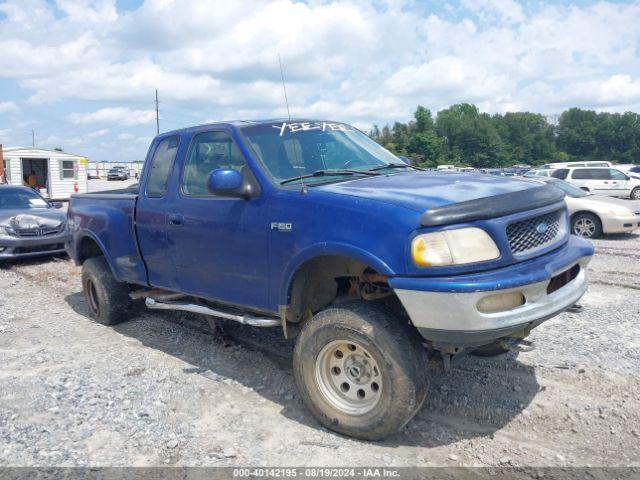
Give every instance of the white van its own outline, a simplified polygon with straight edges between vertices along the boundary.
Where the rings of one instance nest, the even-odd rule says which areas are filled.
[[[561,168],[567,168],[590,167],[613,167],[612,163],[607,161],[577,161],[575,162],[568,162],[548,163],[543,165],[538,169],[549,169],[553,170]]]
[[[588,192],[595,194],[617,197],[627,197],[636,200],[640,200],[640,179],[631,178],[626,174],[619,170],[614,168],[591,167],[585,168],[560,168],[554,171],[551,176],[557,178],[564,180]]]

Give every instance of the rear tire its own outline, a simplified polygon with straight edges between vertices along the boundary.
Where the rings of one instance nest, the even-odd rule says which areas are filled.
[[[115,325],[131,318],[135,311],[133,303],[129,296],[129,288],[127,284],[116,280],[105,258],[101,256],[87,259],[82,266],[82,281],[84,294],[91,317],[99,323],[106,325]]]
[[[589,213],[577,213],[571,220],[571,233],[586,238],[596,238],[602,235],[602,224],[600,220],[596,215]]]
[[[352,301],[340,304],[318,313],[304,325],[296,343],[293,362],[294,376],[299,392],[306,406],[322,425],[339,433],[365,440],[378,440],[397,432],[416,414],[426,397],[427,385],[427,357],[419,335],[416,331],[383,308],[364,301]]]
[[[630,198],[633,200],[640,200],[640,187],[636,187],[631,191],[630,196]]]

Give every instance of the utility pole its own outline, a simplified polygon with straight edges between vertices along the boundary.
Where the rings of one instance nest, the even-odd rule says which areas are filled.
[[[157,135],[159,135],[159,116],[158,97],[158,91],[156,88],[155,92],[155,96],[156,114],[156,121],[157,131]]]
[[[32,131],[32,147],[35,148],[35,134],[33,128]]]

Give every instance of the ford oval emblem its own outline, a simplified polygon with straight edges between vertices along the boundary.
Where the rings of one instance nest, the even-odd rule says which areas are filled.
[[[536,228],[536,231],[540,234],[545,234],[549,229],[549,227],[547,223],[543,222],[539,224],[538,224]]]

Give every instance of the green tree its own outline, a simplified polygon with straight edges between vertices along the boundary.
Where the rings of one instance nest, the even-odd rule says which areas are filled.
[[[464,163],[479,168],[491,167],[503,165],[504,161],[502,141],[488,114],[480,113],[475,105],[465,103],[454,105],[438,113],[436,121],[436,132],[445,138],[447,147]]]
[[[510,164],[522,163],[536,165],[554,160],[557,154],[553,127],[547,121],[543,115],[526,112],[510,112],[503,115],[493,115],[492,120],[503,142],[503,151],[506,161]]]
[[[419,105],[414,115],[415,122],[410,125],[409,129],[411,133],[408,148],[408,152],[410,157],[415,164],[425,167],[433,167],[446,162],[446,145],[443,138],[438,135],[435,131],[435,125],[430,110]]]
[[[583,110],[579,108],[571,108],[560,115],[557,131],[557,144],[558,148],[572,156],[582,158],[589,158],[593,157],[597,150],[597,142],[598,116],[595,111],[587,110]]]

